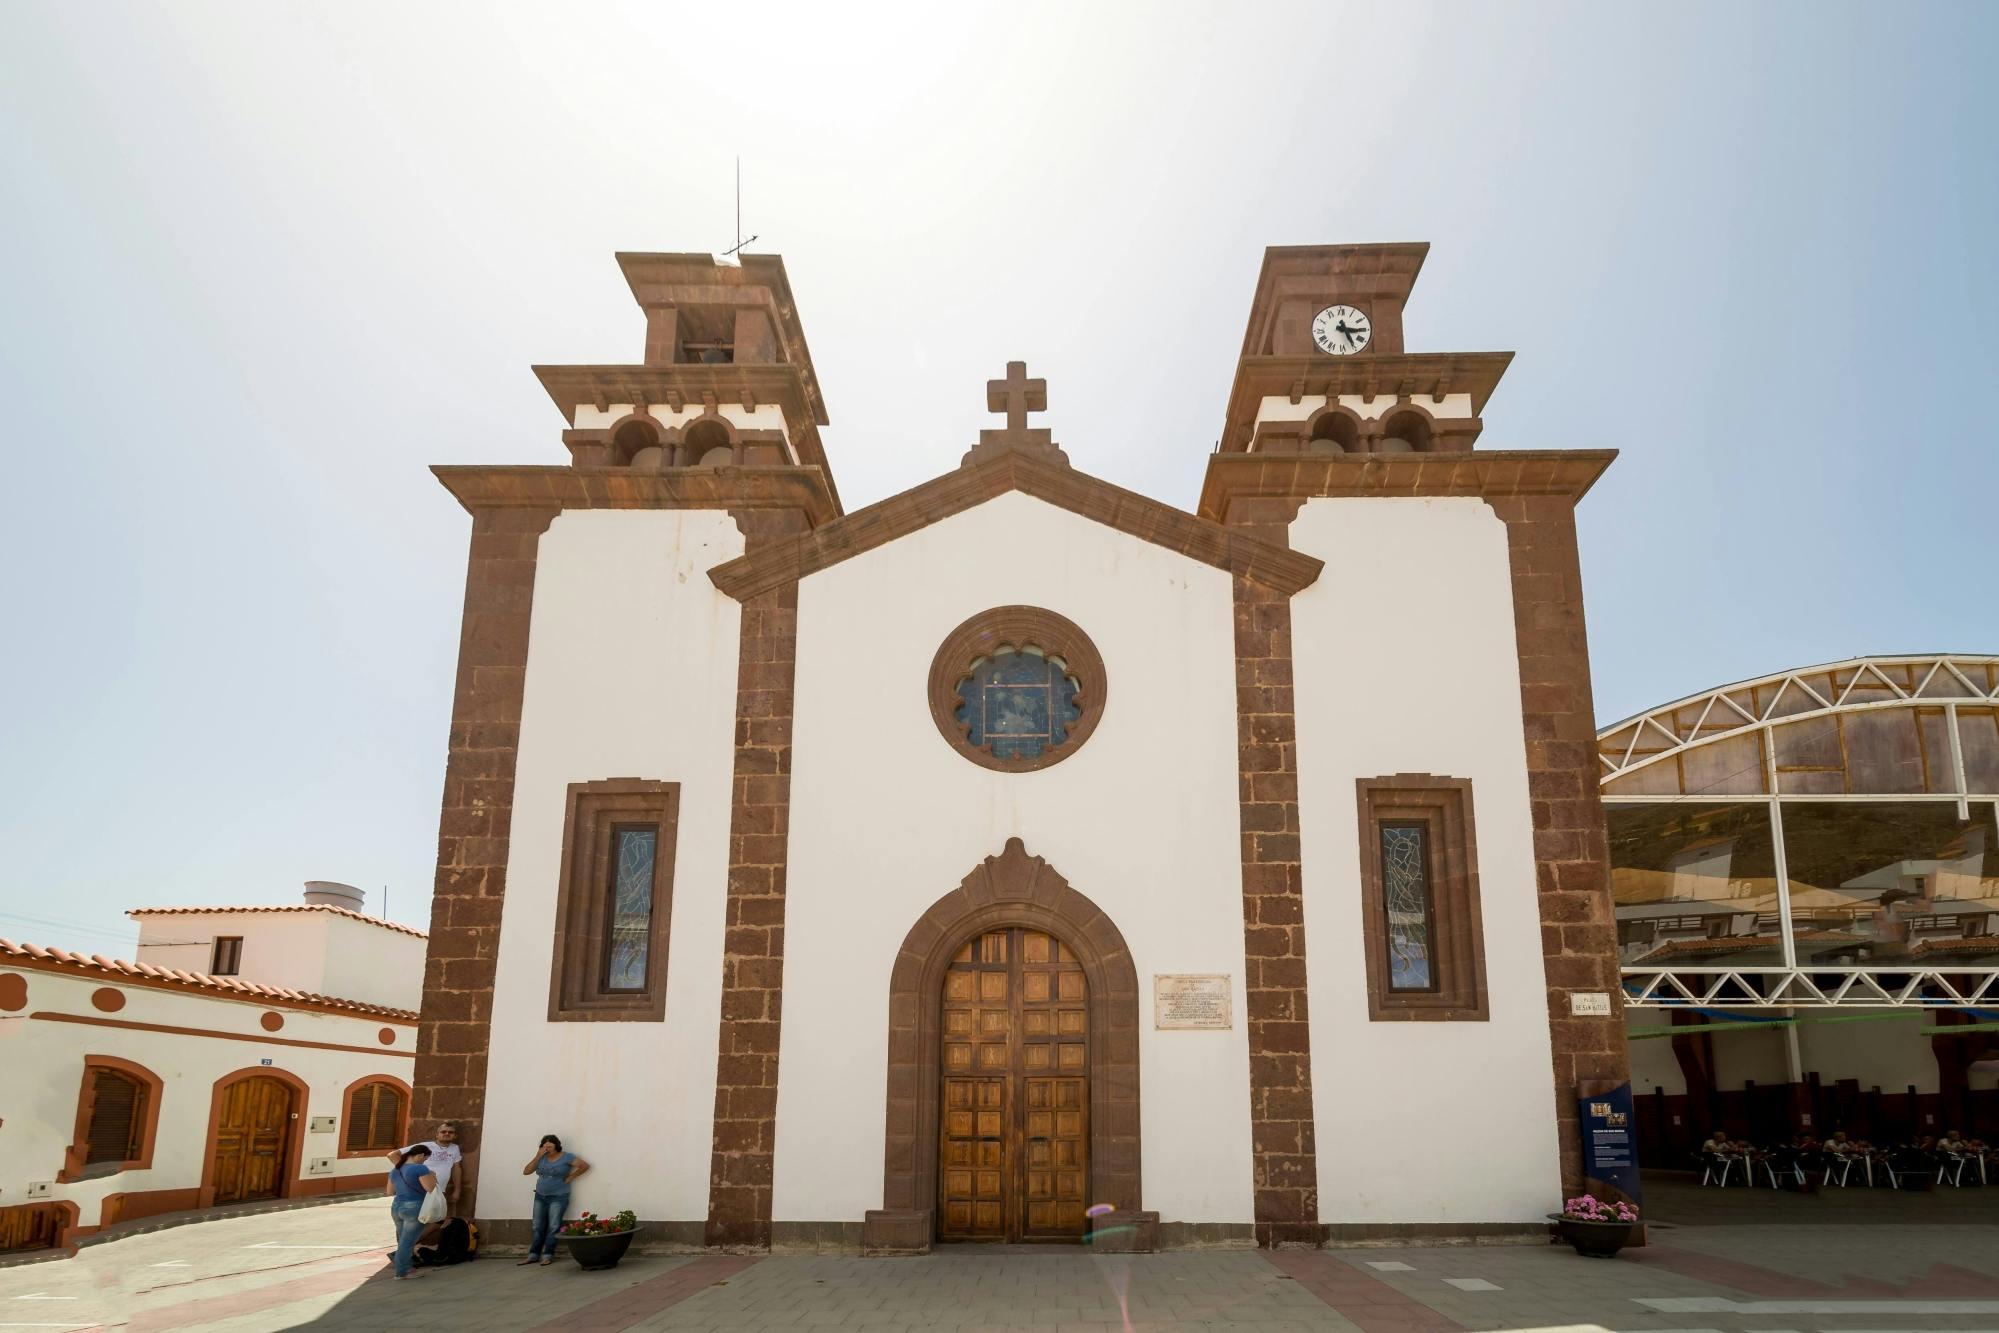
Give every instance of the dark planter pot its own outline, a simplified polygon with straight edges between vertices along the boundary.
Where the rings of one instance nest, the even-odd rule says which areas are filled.
[[[585,1270],[601,1270],[615,1267],[627,1252],[639,1228],[624,1231],[591,1235],[559,1235],[558,1240],[566,1244],[573,1259]]]
[[[1591,1222],[1565,1217],[1560,1214],[1548,1214],[1549,1219],[1557,1223],[1563,1240],[1571,1245],[1577,1254],[1586,1257],[1613,1258],[1625,1245],[1638,1224],[1622,1222]]]

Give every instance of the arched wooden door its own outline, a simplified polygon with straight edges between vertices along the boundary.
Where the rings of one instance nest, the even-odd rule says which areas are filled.
[[[1052,935],[1026,928],[988,930],[959,949],[946,974],[942,997],[939,1173],[939,1235],[941,1239],[1006,1241],[1081,1240],[1089,1178],[1089,1067],[1086,977],[1074,954]]]
[[[287,1164],[285,1160],[293,1113],[293,1090],[273,1077],[253,1076],[224,1088],[216,1127],[214,1186],[215,1204],[279,1197]]]

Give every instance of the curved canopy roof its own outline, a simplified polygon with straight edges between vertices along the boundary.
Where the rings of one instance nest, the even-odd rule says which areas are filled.
[[[1692,695],[1606,727],[1598,735],[1601,789],[1606,796],[1903,795],[1999,796],[1999,655],[1867,656],[1778,673]]]

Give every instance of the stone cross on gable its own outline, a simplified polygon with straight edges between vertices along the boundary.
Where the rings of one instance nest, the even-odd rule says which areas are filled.
[[[1024,361],[1009,361],[1005,378],[987,381],[987,410],[1006,413],[1007,423],[1003,429],[982,429],[979,444],[965,455],[963,463],[979,462],[1005,450],[1020,450],[1067,465],[1067,455],[1054,443],[1049,428],[1027,426],[1027,413],[1047,410],[1046,379],[1028,378]]]

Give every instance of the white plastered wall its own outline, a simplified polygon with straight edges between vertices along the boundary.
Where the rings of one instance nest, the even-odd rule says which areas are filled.
[[[214,968],[213,947],[216,937],[238,936],[243,940],[236,978],[316,994],[388,1004],[369,996],[345,995],[327,988],[327,968],[330,912],[273,912],[269,913],[173,913],[135,917],[140,927],[137,960],[153,966],[207,974]],[[418,1008],[415,1002],[391,1006]]]
[[[496,978],[481,1154],[485,1162],[479,1212],[494,1218],[527,1217],[530,1190],[511,1178],[546,1132],[605,1168],[579,1179],[572,1193],[576,1210],[630,1208],[649,1220],[693,1220],[707,1217],[730,817],[740,605],[715,588],[706,571],[744,552],[743,538],[728,513],[717,510],[641,511],[564,511],[540,539],[517,764],[507,884]],[[664,1022],[548,1022],[548,996],[567,785],[617,776],[680,782]]]
[[[387,1166],[380,1156],[340,1159],[344,1090],[366,1076],[384,1074],[410,1082],[416,1027],[370,1015],[339,1015],[155,987],[130,986],[36,969],[0,967],[25,979],[28,1000],[21,1012],[0,1014],[0,1067],[5,1067],[6,1109],[0,1125],[0,1207],[27,1203],[30,1183],[53,1183],[48,1199],[77,1202],[81,1227],[100,1225],[102,1199],[111,1194],[199,1188],[215,1081],[240,1070],[265,1067],[292,1074],[309,1086],[308,1105],[293,1108],[301,1117],[336,1116],[335,1131],[304,1134],[303,1161],[288,1164],[288,1176],[332,1191],[378,1183]],[[77,1182],[54,1184],[75,1133],[85,1056],[104,1055],[138,1063],[163,1080],[151,1166]],[[92,1004],[92,994],[108,986],[123,995],[124,1006],[108,1013]],[[260,1024],[265,1012],[279,1012],[284,1026],[270,1034]],[[135,1022],[187,1030],[169,1033],[124,1025]],[[332,1050],[288,1044],[298,1041],[356,1049]],[[311,1162],[331,1157],[330,1170],[312,1171]],[[395,1034],[392,1046],[377,1039],[384,1028]]]
[[[1320,1218],[1327,1223],[1477,1223],[1539,1220],[1560,1189],[1552,1066],[1506,529],[1481,499],[1370,497],[1309,500],[1289,529],[1292,547],[1326,561],[1325,574],[1293,599],[1292,616],[1313,1083],[1317,1123]],[[1369,1021],[1363,948],[1356,779],[1406,772],[1471,780],[1490,1016],[1486,1022]],[[1475,1132],[1461,1133],[1435,1119],[1466,1098],[1477,1106]]]
[[[1683,1096],[1686,1090],[1685,1077],[1673,1052],[1671,1038],[1660,1037],[1629,1041],[1628,1046],[1632,1086],[1634,1098],[1642,1099],[1661,1089],[1666,1096]],[[1663,1010],[1626,1008],[1625,1014],[1627,1029],[1633,1032],[1663,1029],[1671,1026],[1671,1013]]]
[[[889,982],[894,957],[912,924],[1015,835],[1117,924],[1139,974],[1142,1203],[1168,1221],[1253,1221],[1239,830],[1231,576],[1020,493],[1006,494],[805,578],[800,593],[783,1013],[773,1207],[775,1221],[857,1221],[882,1202]],[[936,731],[926,681],[937,645],[970,614],[1011,603],[1047,607],[1082,626],[1102,655],[1108,679],[1104,716],[1095,731],[1073,755],[1037,772],[1004,775],[967,762]],[[1232,980],[1235,1025],[1227,1031],[1153,1031],[1151,978],[1158,973],[1226,973]]]
[[[323,994],[415,1011],[420,1008],[427,939],[334,914],[327,914],[327,950]]]
[[[422,936],[371,924],[331,911],[148,914],[135,918],[141,927],[136,960],[157,967],[200,973],[212,971],[214,939],[234,935],[243,941],[236,979],[413,1011],[420,1007],[426,941]]]
[[[1939,1089],[1939,1074],[1931,1040],[1919,1030],[1935,1021],[1931,1013],[1876,1009],[1841,1010],[1839,1016],[1866,1014],[1880,1021],[1818,1024],[1804,1021],[1797,1029],[1803,1071],[1818,1073],[1823,1086],[1831,1086],[1839,1079],[1856,1079],[1862,1092],[1878,1086],[1887,1094],[1904,1093],[1912,1084],[1920,1094],[1933,1094]],[[1823,1017],[1826,1011],[1797,1010],[1800,1018]]]

